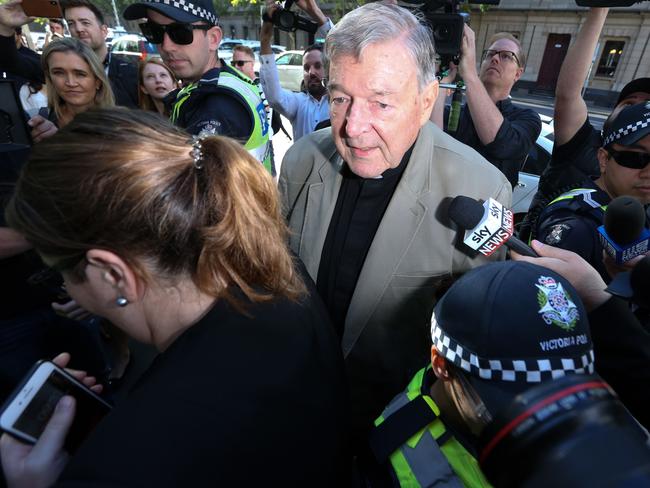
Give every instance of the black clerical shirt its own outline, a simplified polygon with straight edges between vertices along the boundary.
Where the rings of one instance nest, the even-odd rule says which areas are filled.
[[[327,308],[338,334],[342,338],[346,315],[360,274],[366,257],[380,223],[412,153],[413,145],[405,154],[397,167],[386,170],[379,178],[373,179],[362,178],[351,172],[346,164],[342,171],[343,178],[323,248],[317,278],[317,288]]]

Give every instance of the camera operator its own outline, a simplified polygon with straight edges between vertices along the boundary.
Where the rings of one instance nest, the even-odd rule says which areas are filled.
[[[608,13],[609,8],[592,8],[588,13],[584,23],[581,27],[575,41],[569,48],[560,70],[555,91],[554,134],[554,145],[552,159],[540,179],[538,190],[521,231],[522,238],[527,238],[530,232],[534,232],[538,217],[547,203],[569,189],[579,187],[592,178],[597,178],[600,174],[597,154],[602,142],[599,132],[591,125],[588,115],[588,108],[582,96],[582,90],[590,69],[594,53]],[[610,118],[624,106],[650,100],[650,78],[638,78],[628,83],[621,91]]]
[[[323,83],[325,72],[322,54],[322,46],[315,44],[307,48],[303,54],[303,79],[305,92],[297,93],[281,88],[274,56],[271,46],[273,34],[273,23],[269,20],[279,7],[275,5],[270,5],[263,19],[260,37],[261,53],[260,77],[264,92],[271,107],[289,119],[292,125],[294,137],[294,141],[313,131],[320,121],[329,120],[329,98]],[[333,25],[330,19],[325,17],[315,0],[299,0],[295,3],[308,14],[319,26],[316,37],[325,37]]]
[[[415,479],[419,486],[489,486],[476,462],[480,433],[516,396],[534,386],[565,375],[593,373],[593,353],[587,314],[578,294],[568,281],[549,269],[529,263],[508,261],[488,264],[468,272],[452,286],[435,307],[431,322],[431,364],[417,373],[405,391],[394,399],[375,422],[376,427],[370,437],[371,449],[380,463],[388,460],[394,483],[400,486],[412,486]],[[381,479],[381,469],[375,473]]]
[[[448,127],[449,110],[445,109],[445,90],[441,90],[432,114],[432,121],[449,133],[458,140],[473,148],[505,174],[513,187],[517,184],[519,171],[523,164],[529,151],[541,130],[541,121],[539,115],[532,110],[514,106],[510,100],[510,93],[513,86],[523,73],[525,68],[525,55],[518,40],[508,33],[497,33],[492,38],[488,49],[483,52],[479,73],[476,68],[475,34],[469,26],[465,25],[462,42],[460,61],[458,65],[451,63],[449,73],[441,82],[446,83],[453,82],[458,72],[466,85],[466,104],[461,110],[457,131],[450,131]]]

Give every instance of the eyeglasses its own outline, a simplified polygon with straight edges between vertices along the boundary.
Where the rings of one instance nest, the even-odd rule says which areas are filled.
[[[483,52],[482,59],[484,61],[491,58],[495,55],[498,55],[500,60],[504,62],[509,62],[507,61],[515,62],[519,67],[520,65],[519,60],[514,52],[505,50],[501,51],[489,49]]]
[[[231,63],[231,65],[240,68],[244,67],[246,63],[253,63],[253,61],[249,60],[232,60]]]
[[[150,42],[154,44],[162,44],[164,39],[164,34],[167,33],[171,41],[179,45],[187,45],[193,43],[193,30],[208,30],[214,26],[203,24],[196,25],[185,23],[174,23],[162,25],[151,22],[140,23],[140,28],[145,38]]]
[[[606,150],[611,157],[621,166],[632,169],[644,169],[650,162],[650,153],[627,151],[617,151],[610,148]]]

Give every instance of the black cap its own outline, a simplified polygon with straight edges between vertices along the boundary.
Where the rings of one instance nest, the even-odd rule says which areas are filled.
[[[631,94],[637,92],[641,92],[650,94],[650,78],[638,78],[628,83],[621,91],[617,100],[616,105],[617,105],[624,99]]]
[[[151,1],[140,2],[130,5],[123,11],[123,17],[127,20],[135,20],[147,17],[147,9],[153,10],[177,22],[186,23],[191,23],[199,21],[205,21],[212,25],[218,25],[218,18],[211,0],[149,0]]]
[[[484,265],[467,273],[452,286],[435,307],[431,329],[433,344],[442,356],[466,373],[466,377],[475,389],[492,415],[508,405],[516,395],[542,382],[574,373],[593,373],[593,352],[586,311],[574,288],[562,277],[550,270],[530,263],[510,261]]]
[[[650,101],[628,106],[621,110],[615,118],[607,127],[603,127],[603,148],[615,143],[625,146],[632,145],[644,137],[650,134]]]

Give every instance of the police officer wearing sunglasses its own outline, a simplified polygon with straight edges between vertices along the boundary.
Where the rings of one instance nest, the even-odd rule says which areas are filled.
[[[594,180],[589,180],[583,186],[564,193],[552,201],[540,214],[536,233],[537,239],[551,245],[573,251],[580,255],[599,271],[606,281],[610,280],[603,264],[602,247],[599,240],[597,227],[603,224],[604,212],[611,199],[624,195],[636,198],[644,205],[650,204],[650,101],[624,107],[612,114],[603,127],[603,145],[598,150],[597,154],[601,176]]]
[[[149,0],[129,5],[122,14],[126,20],[148,19],[140,25],[143,34],[149,42],[156,44],[163,59],[177,77],[183,81],[183,88],[170,93],[165,100],[172,122],[194,135],[204,132],[223,135],[237,139],[271,172],[271,163],[269,137],[269,126],[258,87],[247,77],[218,58],[218,47],[222,38],[222,32],[211,0],[177,0],[170,3],[163,0]]]

